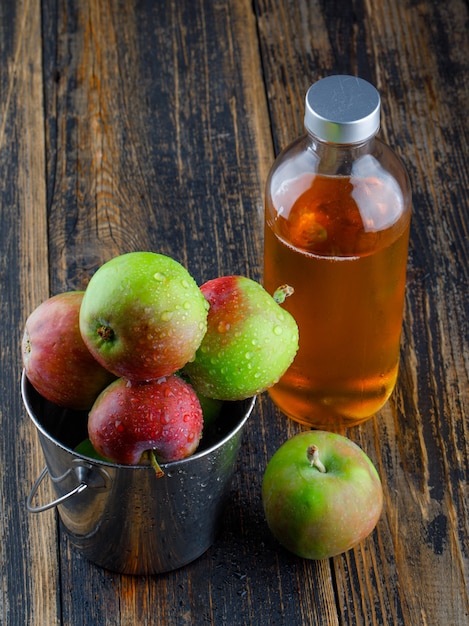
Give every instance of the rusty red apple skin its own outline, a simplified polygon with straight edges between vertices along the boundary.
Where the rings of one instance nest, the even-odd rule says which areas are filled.
[[[263,477],[262,497],[265,514],[270,530],[281,544],[296,555],[309,559],[321,559],[331,557],[347,551],[365,539],[374,529],[379,519],[383,504],[383,493],[380,479],[375,467],[362,449],[349,439],[340,435],[323,431],[307,431],[294,436],[280,447],[270,460]],[[307,452],[309,445],[315,445],[326,472],[322,472],[308,461]]]
[[[56,404],[67,408],[79,410],[88,410],[92,405],[99,394],[115,377],[95,360],[84,343],[79,328],[79,314],[83,296],[83,291],[70,291],[55,295],[42,303],[31,313],[26,322],[22,342],[22,358],[26,376],[34,387],[43,397]]]
[[[178,376],[172,375],[164,378],[147,381],[130,381],[120,378],[115,381],[100,394],[90,412],[88,419],[88,430],[89,438],[95,450],[105,458],[120,464],[138,465],[143,461],[142,456],[146,451],[154,450],[159,463],[164,463],[182,459],[194,453],[198,446],[202,434],[203,418],[200,403],[192,387]]]

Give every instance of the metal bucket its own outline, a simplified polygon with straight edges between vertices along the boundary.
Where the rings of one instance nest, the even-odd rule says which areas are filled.
[[[37,393],[23,373],[21,386],[23,401],[30,417],[37,429],[46,464],[28,496],[27,507],[30,512],[38,513],[57,506],[59,516],[72,544],[90,560],[101,567],[124,574],[157,574],[177,569],[200,557],[214,542],[229,491],[244,426],[254,407],[255,399],[225,403],[212,431],[205,432],[197,453],[186,459],[161,465],[165,476],[157,478],[153,467],[121,465],[94,460],[74,451],[75,447],[87,437],[86,413],[66,410],[50,403]],[[33,503],[40,485],[48,474],[57,497],[51,502],[36,507]]]

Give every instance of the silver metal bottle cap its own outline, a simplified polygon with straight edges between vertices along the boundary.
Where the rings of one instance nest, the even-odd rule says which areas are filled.
[[[358,77],[346,75],[335,75],[319,80],[310,87],[306,95],[306,102],[304,122],[306,130],[310,132],[323,141],[333,143],[344,144],[361,142],[373,136],[378,131],[380,124],[380,96],[375,87],[368,82]]]

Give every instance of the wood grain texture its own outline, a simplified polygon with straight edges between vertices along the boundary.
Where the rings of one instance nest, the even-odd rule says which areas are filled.
[[[2,573],[0,585],[0,624],[34,624],[38,613],[46,624],[60,624],[56,518],[53,512],[40,519],[26,513],[25,500],[33,482],[45,464],[36,435],[22,409],[19,388],[21,369],[20,341],[27,313],[49,295],[45,174],[44,112],[42,98],[41,19],[38,4],[26,1],[2,6],[0,12],[1,67],[0,74],[0,237],[1,244],[0,275],[1,294],[0,301],[1,400],[0,415],[2,435],[0,439],[0,500],[1,504],[0,565]]]
[[[64,626],[224,624],[234,625],[457,625],[469,623],[469,439],[468,170],[469,50],[467,2],[426,0],[190,0],[156,2],[131,0],[43,0],[40,5],[24,0],[0,5],[0,176],[1,382],[0,492],[2,507],[0,545],[0,623]],[[281,443],[301,429],[277,412],[267,396],[262,396],[246,428],[221,532],[212,548],[191,566],[157,577],[123,576],[97,568],[71,547],[53,512],[31,517],[23,502],[44,461],[35,434],[21,405],[19,340],[27,313],[50,293],[84,287],[98,266],[113,255],[130,250],[151,249],[176,257],[189,269],[199,283],[217,275],[237,273],[261,279],[264,180],[276,154],[303,131],[303,101],[310,83],[323,76],[338,72],[358,74],[376,84],[382,94],[382,137],[396,149],[410,171],[414,204],[399,384],[389,403],[374,419],[347,432],[373,459],[383,480],[386,508],[375,532],[360,546],[330,561],[306,562],[285,552],[270,535],[263,515],[260,490],[264,466]]]
[[[260,231],[261,187],[271,156],[268,118],[262,119],[265,109],[265,97],[256,49],[255,22],[248,4],[230,3],[156,3],[140,11],[130,2],[81,3],[63,3],[56,15],[48,17],[46,26],[59,47],[49,55],[47,90],[48,130],[51,153],[56,155],[50,165],[51,245],[53,258],[61,262],[53,268],[53,290],[82,284],[101,262],[121,251],[151,248],[173,256],[188,266],[198,280],[207,280],[221,271],[260,275],[260,247],[255,239],[253,248],[245,233]],[[251,144],[260,149],[253,167]],[[250,206],[254,198],[257,204],[254,211],[244,210],[245,203]],[[241,43],[236,39],[241,31],[248,34]]]

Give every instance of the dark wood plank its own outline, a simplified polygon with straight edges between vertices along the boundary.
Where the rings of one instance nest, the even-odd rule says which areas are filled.
[[[1,395],[0,484],[1,519],[0,566],[2,573],[0,585],[0,624],[36,624],[36,616],[40,614],[41,623],[60,624],[58,605],[60,599],[56,523],[53,512],[38,518],[28,514],[25,505],[27,495],[44,464],[36,434],[22,406],[19,390],[21,367],[20,343],[26,312],[30,311],[49,295],[45,179],[45,149],[42,95],[41,34],[40,10],[37,3],[2,3],[0,10],[0,219],[0,282],[1,286],[0,313]]]
[[[340,611],[344,623],[405,624],[466,623],[469,612],[467,535],[468,531],[468,368],[468,254],[467,113],[469,101],[468,73],[467,3],[456,0],[444,4],[381,1],[344,3],[300,2],[260,0],[257,4],[262,55],[276,148],[280,149],[301,132],[304,94],[311,81],[331,73],[356,73],[376,84],[383,98],[382,137],[396,149],[406,163],[412,179],[415,209],[411,239],[406,317],[403,335],[401,372],[398,387],[389,405],[372,421],[348,434],[363,444],[377,464],[385,486],[386,508],[372,542],[333,561]]]
[[[147,3],[136,8],[132,3],[80,3],[63,3],[57,16],[46,12],[46,27],[57,49],[49,49],[46,87],[50,149],[51,250],[54,260],[53,289],[82,284],[99,263],[120,252],[148,247],[171,255],[188,265],[198,279],[204,280],[221,271],[260,275],[259,243],[256,235],[261,233],[259,211],[242,210],[258,194],[270,160],[268,118],[264,117],[262,78],[258,62],[253,17],[249,7],[220,4],[204,9],[202,3]],[[249,28],[243,47],[237,40],[238,32]],[[251,153],[255,148],[258,159],[253,169]]]

